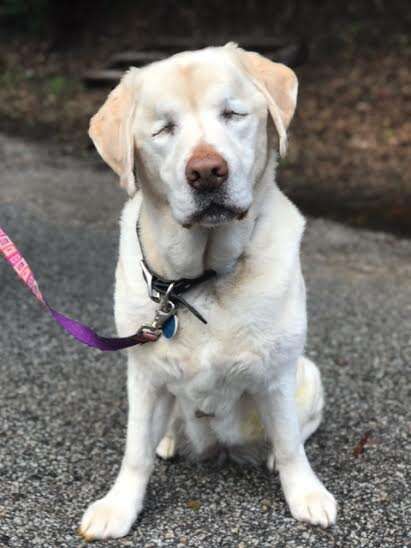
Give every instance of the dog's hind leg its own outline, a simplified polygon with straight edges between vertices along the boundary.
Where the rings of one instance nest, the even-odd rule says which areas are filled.
[[[195,408],[191,403],[185,402],[185,406],[176,400],[174,406],[168,425],[166,433],[158,445],[156,451],[157,456],[163,459],[171,459],[178,453],[182,453],[196,460],[208,458],[215,453],[217,442],[215,435],[211,430],[207,418],[198,418],[195,413]]]
[[[156,455],[161,458],[165,460],[173,458],[177,453],[178,448],[179,428],[178,421],[179,423],[179,409],[177,401],[175,401],[170,417],[165,436],[161,440],[156,449]]]
[[[305,357],[301,357],[298,363],[297,370],[297,379],[296,396],[297,410],[300,426],[301,435],[303,443],[315,432],[321,422],[324,403],[324,396],[320,372],[318,368],[312,361]]]

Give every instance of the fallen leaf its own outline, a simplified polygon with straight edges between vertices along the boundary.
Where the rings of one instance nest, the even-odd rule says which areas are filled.
[[[198,500],[190,500],[186,502],[187,506],[187,507],[195,511],[197,511],[199,510],[201,506],[201,502]]]
[[[367,445],[370,439],[371,435],[371,431],[367,431],[361,438],[353,450],[353,456],[357,458],[364,453],[366,445]]]

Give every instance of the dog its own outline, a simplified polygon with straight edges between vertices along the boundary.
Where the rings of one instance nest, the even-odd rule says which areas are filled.
[[[316,365],[303,355],[306,336],[306,291],[300,265],[300,244],[305,224],[302,215],[274,183],[278,156],[286,153],[287,129],[296,108],[298,81],[292,69],[230,43],[225,46],[180,53],[140,69],[131,68],[91,120],[89,134],[100,155],[118,176],[129,197],[121,216],[120,252],[116,271],[114,310],[118,333],[125,337],[154,317],[159,306],[149,298],[139,263],[143,256],[151,272],[166,280],[195,279],[211,270],[216,274],[188,290],[184,297],[207,321],[204,325],[186,306],[178,306],[179,326],[173,338],[160,337],[157,341],[128,349],[128,391],[129,411],[125,452],[118,478],[105,496],[90,505],[81,520],[80,533],[87,540],[126,536],[143,507],[144,496],[157,454],[168,459],[188,447],[191,455],[200,458],[221,452],[245,461],[257,442],[268,448],[264,457],[270,470],[277,469],[284,495],[293,518],[327,528],[336,521],[336,501],[311,469],[303,445],[321,422],[324,401],[320,373]]]

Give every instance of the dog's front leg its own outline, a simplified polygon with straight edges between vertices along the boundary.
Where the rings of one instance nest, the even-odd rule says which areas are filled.
[[[295,369],[292,365],[285,372],[274,387],[256,395],[255,399],[260,411],[267,435],[272,443],[276,467],[279,473],[283,491],[292,515],[299,520],[326,527],[334,523],[336,518],[336,503],[334,498],[327,490],[313,471],[306,456],[300,433],[295,397]]]
[[[106,495],[89,506],[82,519],[80,533],[86,540],[109,538],[118,538],[127,534],[142,508],[146,487],[152,471],[154,462],[155,449],[159,441],[164,434],[173,402],[173,398],[170,394],[154,388],[147,373],[136,361],[134,352],[130,351],[129,355],[128,372],[128,390],[129,410],[125,453],[118,476],[113,486]]]

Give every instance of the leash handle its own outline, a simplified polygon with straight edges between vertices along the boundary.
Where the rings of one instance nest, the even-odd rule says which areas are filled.
[[[152,332],[148,332],[140,329],[133,335],[126,337],[104,337],[99,335],[93,330],[87,326],[69,317],[62,314],[50,306],[42,294],[30,266],[6,232],[0,226],[0,250],[4,257],[24,284],[28,287],[36,299],[41,302],[45,309],[60,326],[68,333],[81,343],[91,347],[96,348],[102,351],[114,351],[157,340],[160,336]]]
[[[0,226],[0,250],[6,260],[14,270],[17,275],[30,290],[35,297],[39,301],[44,305],[47,305],[32,272],[30,267],[13,242]]]

